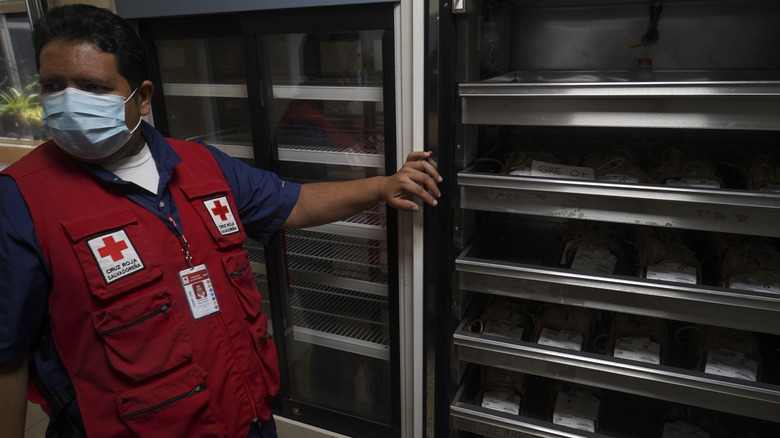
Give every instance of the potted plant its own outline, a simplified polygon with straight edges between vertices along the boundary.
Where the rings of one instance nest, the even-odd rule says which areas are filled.
[[[22,88],[13,87],[9,87],[5,90],[0,92],[0,117],[3,129],[2,136],[20,138],[41,138],[42,124],[42,109],[40,101],[40,96],[37,90],[38,84],[35,81]]]

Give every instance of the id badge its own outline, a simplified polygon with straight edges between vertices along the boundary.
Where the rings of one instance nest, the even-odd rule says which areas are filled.
[[[180,282],[188,302],[192,314],[195,320],[220,312],[219,304],[207,269],[205,265],[199,265],[192,268],[183,270],[179,272]]]

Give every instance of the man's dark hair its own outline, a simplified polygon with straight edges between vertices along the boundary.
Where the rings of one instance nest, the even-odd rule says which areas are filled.
[[[43,46],[54,40],[62,40],[68,42],[85,42],[92,43],[104,52],[114,54],[117,70],[128,82],[132,90],[137,88],[144,80],[148,79],[148,67],[146,55],[141,41],[134,29],[128,22],[108,10],[85,4],[73,4],[54,8],[48,11],[40,21],[36,24],[33,32],[36,66],[40,69],[40,54]]]

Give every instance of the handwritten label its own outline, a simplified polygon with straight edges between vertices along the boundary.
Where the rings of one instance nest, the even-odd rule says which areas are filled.
[[[573,166],[568,166],[559,164],[549,163],[534,160],[532,163],[531,175],[537,177],[558,178],[567,179],[590,180],[595,180],[593,168]]]

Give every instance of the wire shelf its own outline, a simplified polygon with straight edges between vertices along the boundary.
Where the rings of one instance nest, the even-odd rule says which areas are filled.
[[[386,242],[338,235],[332,235],[306,230],[293,230],[286,233],[286,239],[289,267],[294,270],[331,274],[335,276],[378,283],[386,283],[388,275],[387,260],[387,247]]]
[[[244,249],[249,253],[249,257],[250,261],[256,263],[261,264],[265,264],[265,250],[263,245],[259,242],[251,238],[247,238],[244,243]]]
[[[387,298],[378,298],[377,296],[346,289],[302,282],[292,281],[290,291],[291,318],[296,340],[315,343],[374,357],[387,358],[389,350],[389,306]]]

